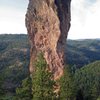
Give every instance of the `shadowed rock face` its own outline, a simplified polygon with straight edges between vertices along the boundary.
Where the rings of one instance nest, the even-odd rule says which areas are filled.
[[[54,78],[55,80],[59,78],[63,75],[64,59],[64,50],[66,42],[67,35],[70,27],[70,4],[71,0],[29,0],[28,11],[27,9],[26,20],[26,25],[30,41],[31,45],[30,64],[30,72],[32,73],[34,70],[35,69],[34,62],[39,52],[43,52],[44,56],[45,59],[48,65],[48,68],[53,72]]]

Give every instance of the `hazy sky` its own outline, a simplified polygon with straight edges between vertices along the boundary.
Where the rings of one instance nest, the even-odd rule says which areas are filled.
[[[77,39],[94,38],[100,38],[100,7],[100,0],[72,0],[71,7],[71,27],[69,33],[68,38],[73,39]],[[29,0],[0,0],[0,34],[3,33],[27,33],[25,26],[25,14],[27,9],[28,1]]]
[[[72,9],[71,7],[72,11],[71,26],[71,28],[69,34],[69,38],[75,39],[80,38],[100,38],[100,0],[72,0]]]
[[[28,1],[29,0],[0,0],[0,33],[26,33],[25,22],[25,14],[27,9]]]

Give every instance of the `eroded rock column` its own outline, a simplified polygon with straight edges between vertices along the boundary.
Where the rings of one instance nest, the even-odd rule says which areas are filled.
[[[54,78],[55,80],[59,78],[63,75],[64,59],[64,50],[66,42],[67,35],[70,27],[70,4],[71,0],[29,0],[29,3],[26,16],[26,25],[30,41],[31,45],[30,56],[30,70],[31,74],[33,72],[35,68],[34,64],[33,64],[39,52],[43,52],[44,56],[45,59],[48,65],[48,68],[53,72]]]

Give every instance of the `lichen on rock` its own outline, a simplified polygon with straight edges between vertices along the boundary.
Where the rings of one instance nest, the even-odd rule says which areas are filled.
[[[53,72],[54,78],[55,80],[59,78],[63,75],[64,59],[64,52],[66,41],[67,36],[70,26],[70,4],[71,0],[29,0],[29,3],[26,16],[26,25],[30,41],[31,45],[30,56],[30,71],[31,73],[34,72],[35,67],[33,63],[34,63],[35,60],[38,53],[39,52],[43,52],[44,56],[45,59],[48,65],[49,70]]]

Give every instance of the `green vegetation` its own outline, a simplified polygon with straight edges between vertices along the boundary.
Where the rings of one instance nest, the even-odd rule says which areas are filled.
[[[16,90],[16,98],[19,100],[41,100],[39,99],[44,100],[75,100],[76,96],[75,98],[76,95],[74,79],[69,68],[70,67],[65,67],[64,73],[64,77],[63,75],[60,80],[56,81],[53,80],[53,74],[48,70],[47,65],[42,53],[40,53],[37,58],[36,62],[35,63],[35,67],[36,65],[34,73],[31,75],[31,79],[30,77],[25,79],[22,81],[22,85],[18,88]],[[53,92],[55,91],[55,86],[59,87],[60,85],[60,92],[59,89],[57,93]]]
[[[96,61],[96,62],[89,64],[80,69],[76,71],[74,76],[75,80],[74,78],[77,88],[77,93],[78,93],[81,91],[81,98],[83,95],[83,99],[86,100],[95,100],[99,99],[100,95],[100,61]],[[77,97],[78,98],[80,98],[80,95],[78,94]],[[77,99],[79,100],[81,99]]]
[[[69,67],[70,66],[66,66],[64,70],[64,76],[62,76],[59,83],[60,83],[60,88],[61,86],[60,91],[60,100],[75,100],[75,99],[76,93],[75,95],[76,91],[75,85],[74,81],[72,73],[71,75],[71,71]]]
[[[59,99],[55,98],[58,96],[52,91],[54,90],[52,86],[58,83],[52,81],[52,73],[47,70],[43,70],[47,68],[47,65],[42,55],[38,56],[38,59],[35,64],[36,64],[36,70],[34,74],[29,77],[28,67],[29,65],[29,58],[30,58],[29,54],[29,50],[30,46],[28,41],[28,37],[29,36],[20,34],[21,35],[0,35],[0,100],[35,100],[34,97],[37,100],[41,100],[39,98],[37,99],[36,97],[43,97],[41,99],[45,100],[49,100],[49,96],[51,100],[59,100]],[[65,68],[64,73],[65,73],[63,77],[59,81],[61,86],[61,90],[59,93],[59,95],[60,100],[85,100],[100,100],[100,39],[94,40],[68,40],[68,44],[67,48],[65,52],[66,53],[65,57],[67,54],[66,60],[69,65],[69,67]],[[43,98],[47,98],[45,99],[44,99]]]
[[[27,39],[28,41],[28,39],[26,35],[0,35],[0,95],[2,96],[0,96],[0,100],[2,100],[1,98],[10,98],[9,100],[13,100],[14,99],[10,99],[13,98],[11,97],[15,95],[15,91],[16,87],[17,87],[21,84],[22,80],[26,78],[27,77],[29,73],[28,73],[29,57],[29,47]],[[5,99],[3,100],[8,100],[9,99]]]
[[[30,77],[28,77],[22,81],[22,85],[16,89],[16,98],[19,100],[31,100],[32,98],[32,93],[31,89],[32,85],[32,82]]]
[[[37,60],[35,64],[36,68],[35,67],[35,71],[32,76],[32,88],[33,92],[32,90],[33,95],[33,99],[31,100],[56,100],[56,94],[54,92],[54,88],[52,87],[56,84],[55,83],[52,79],[53,78],[52,73],[48,71],[47,65],[45,59],[44,60],[43,55],[41,52],[38,56]]]

